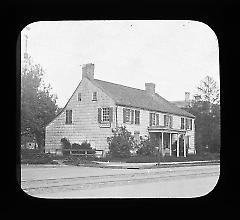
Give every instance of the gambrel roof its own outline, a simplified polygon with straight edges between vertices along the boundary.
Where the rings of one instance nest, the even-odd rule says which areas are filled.
[[[158,111],[160,112],[174,114],[188,117],[195,118],[195,116],[171,103],[156,93],[153,96],[147,93],[146,90],[143,90],[122,85],[108,82],[96,79],[91,80],[95,85],[101,89],[115,101],[116,105],[134,107],[148,110],[153,111]]]

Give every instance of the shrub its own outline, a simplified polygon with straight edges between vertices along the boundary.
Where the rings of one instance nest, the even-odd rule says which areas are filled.
[[[70,154],[70,152],[65,150],[70,149],[71,149],[71,144],[67,138],[63,138],[62,137],[61,142],[63,146],[63,155],[65,156]]]
[[[91,144],[86,141],[82,142],[81,144],[73,143],[72,145],[72,149],[78,150],[79,151],[74,151],[73,154],[75,153],[84,153],[83,150],[87,150],[87,151],[92,153],[93,154],[95,153],[95,149],[92,149]],[[82,149],[82,152],[81,151]]]
[[[81,149],[87,149],[92,150],[90,143],[89,143],[86,141],[85,141],[81,143]]]
[[[53,163],[53,159],[52,155],[46,154],[47,153],[42,153],[41,150],[37,149],[22,149],[21,152],[21,163],[26,164],[46,164]]]
[[[73,143],[72,145],[72,149],[76,149],[76,150],[81,148],[81,145],[77,144],[78,143]]]
[[[41,150],[39,149],[21,149],[21,158],[24,159],[28,159],[36,157],[36,155],[40,154],[41,152]]]
[[[134,143],[134,138],[129,131],[128,132],[125,126],[124,127],[120,127],[112,130],[114,136],[106,138],[109,145],[109,155],[112,157],[122,158],[131,156],[131,150],[133,149]]]
[[[157,144],[157,143],[156,139],[152,138],[148,138],[144,140],[144,139],[141,140],[139,149],[137,150],[137,154],[139,155],[146,156],[150,156],[157,155],[158,152],[156,148]]]

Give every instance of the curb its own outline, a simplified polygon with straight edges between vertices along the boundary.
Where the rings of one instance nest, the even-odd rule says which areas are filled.
[[[174,167],[178,167],[203,165],[216,164],[220,164],[220,160],[214,160],[212,161],[195,161],[177,162],[170,162],[154,163],[150,163],[146,164],[142,163],[138,165],[134,164],[135,165],[131,165],[131,163],[127,164],[127,163],[120,165],[122,164],[118,164],[114,165],[109,162],[104,162],[92,161],[95,163],[100,166],[97,166],[101,168],[124,169],[144,169],[155,168]]]

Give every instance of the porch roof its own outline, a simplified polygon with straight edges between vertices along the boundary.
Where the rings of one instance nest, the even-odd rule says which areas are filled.
[[[159,132],[174,133],[178,133],[185,134],[186,132],[186,130],[179,129],[175,129],[167,127],[161,126],[150,126],[152,127],[148,127],[148,131],[151,132],[156,132],[154,133]]]

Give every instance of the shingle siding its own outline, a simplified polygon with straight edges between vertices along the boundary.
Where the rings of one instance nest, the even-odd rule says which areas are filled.
[[[139,126],[138,124],[125,123],[123,121],[123,109],[128,107],[119,106],[118,105],[117,110],[118,126],[126,126],[127,130],[134,134],[134,131],[138,131],[140,132],[140,136],[143,136],[148,135],[148,131],[147,127],[149,126],[149,115],[147,111],[140,109],[135,108],[131,108],[129,109],[136,110],[140,110],[140,122]]]
[[[134,131],[139,131],[140,133],[139,135],[144,137],[146,134],[148,137],[149,133],[148,130],[150,117],[149,116],[150,113],[154,113],[153,111],[144,110],[130,107],[118,106],[117,110],[118,116],[118,126],[126,126],[127,130],[134,134]],[[123,109],[125,108],[129,108],[135,110],[140,110],[140,123],[139,125],[128,123],[124,123],[123,120]],[[172,129],[180,129],[181,125],[181,116],[171,114],[173,117],[173,124]],[[195,132],[194,127],[193,125],[193,130],[188,130],[186,131],[186,135],[190,135],[190,148],[194,149],[194,134]],[[157,112],[155,112],[159,114],[159,124],[160,126],[164,126],[164,117],[165,113]]]
[[[69,139],[71,143],[80,143],[87,139],[90,143],[98,149],[106,150],[108,147],[106,140],[106,137],[112,135],[111,128],[100,128],[98,121],[98,107],[114,107],[114,103],[112,99],[105,94],[101,90],[91,83],[88,79],[84,78],[79,85],[77,89],[60,115],[58,115],[46,128],[46,132],[45,149],[48,153],[48,151],[61,148],[61,144],[60,142],[61,138],[65,137]],[[66,110],[71,110],[73,111],[72,116],[72,124],[65,124]],[[92,93],[96,91],[97,93],[97,101],[92,101]],[[81,101],[78,101],[78,93],[81,93]],[[113,117],[113,126],[115,123],[115,117]]]

